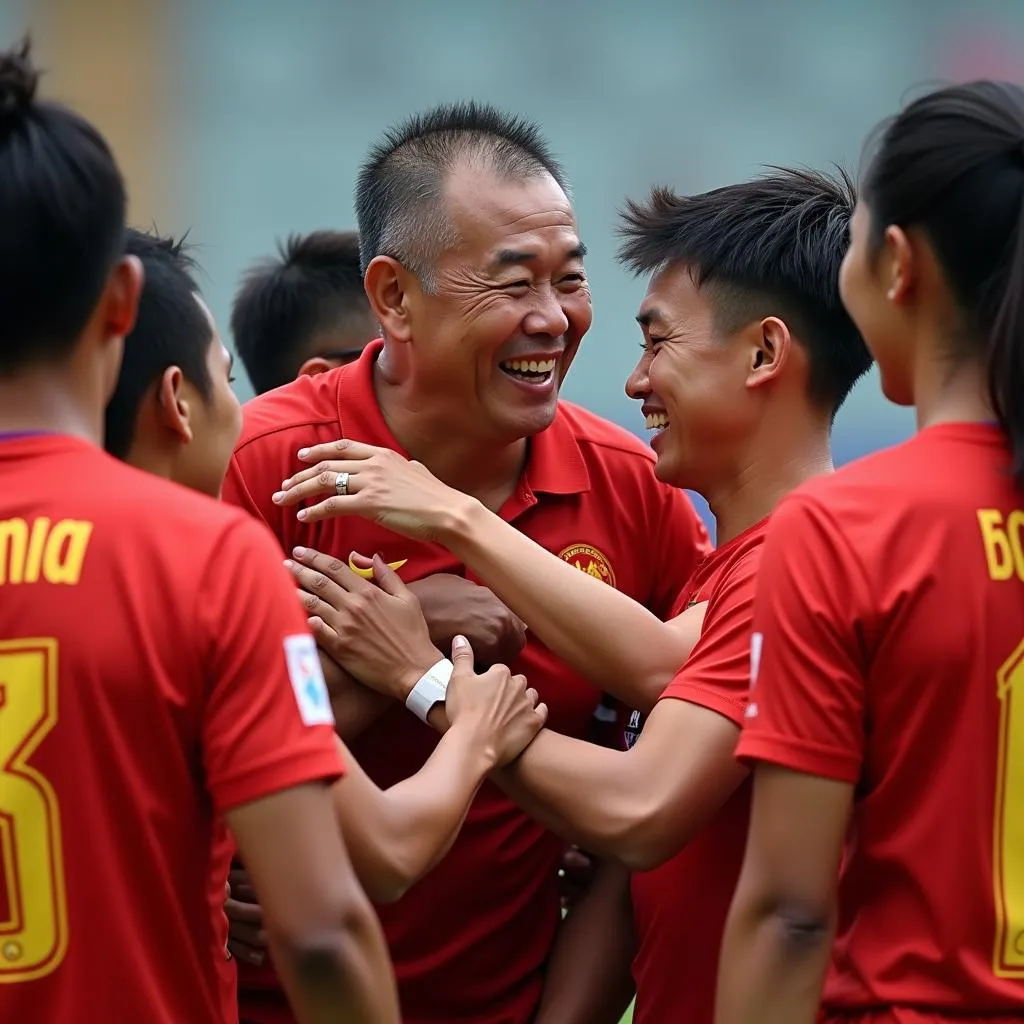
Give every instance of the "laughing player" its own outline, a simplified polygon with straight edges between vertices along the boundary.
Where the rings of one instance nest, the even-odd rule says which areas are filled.
[[[812,1024],[824,983],[823,1020],[911,1024],[944,1021],[1021,1022],[1024,1012],[1024,88],[982,81],[934,93],[915,102],[887,126],[865,176],[841,279],[842,298],[877,359],[886,397],[917,409],[918,436],[806,487],[781,505],[768,532],[754,614],[752,702],[737,752],[755,768],[750,840],[723,950],[718,1024]]]
[[[124,256],[125,187],[107,144],[92,126],[68,109],[34,99],[37,80],[26,45],[0,59],[0,622],[0,1020],[68,1024],[81,1021],[223,1024],[207,892],[216,820],[225,815],[266,903],[268,931],[299,1020],[392,1024],[399,1019],[395,987],[379,925],[351,870],[331,802],[330,784],[342,774],[326,692],[310,635],[270,536],[244,515],[125,466],[100,450],[104,408],[117,380],[124,339],[133,326],[142,279],[138,260]]]
[[[854,200],[847,182],[794,170],[689,198],[657,189],[648,203],[628,207],[624,256],[632,269],[654,274],[639,314],[645,351],[626,385],[654,427],[659,479],[703,493],[717,518],[719,547],[696,569],[668,624],[656,621],[634,602],[548,555],[472,500],[451,491],[422,468],[361,445],[296,477],[281,497],[282,506],[316,500],[339,472],[348,473],[348,494],[304,509],[306,519],[351,511],[447,546],[505,600],[551,648],[620,699],[635,701],[629,751],[606,751],[545,729],[512,767],[503,784],[530,813],[563,835],[636,868],[632,883],[632,923],[622,881],[610,867],[571,916],[551,970],[540,1020],[544,1024],[592,1024],[620,1013],[630,952],[634,954],[638,1022],[709,1024],[712,1016],[718,946],[742,857],[749,801],[746,773],[733,756],[748,694],[750,617],[764,531],[777,500],[806,479],[830,469],[829,435],[835,412],[871,360],[841,304],[836,283]],[[437,653],[408,639],[424,637],[422,627],[374,663],[367,642],[337,653],[365,680],[414,681]],[[663,674],[681,633],[700,637],[684,666]],[[306,568],[299,581],[324,595]],[[622,942],[635,924],[638,946]],[[333,454],[324,444],[309,459]]]

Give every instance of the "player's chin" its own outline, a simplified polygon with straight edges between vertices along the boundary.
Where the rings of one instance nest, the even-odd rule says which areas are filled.
[[[656,478],[661,482],[666,484],[675,485],[675,461],[670,453],[662,452],[658,452],[654,470]]]
[[[550,399],[541,403],[532,402],[513,405],[505,405],[499,410],[495,410],[494,420],[500,434],[514,440],[533,436],[542,432],[551,426],[557,413],[557,390]]]
[[[655,476],[661,482],[674,487],[684,487],[686,474],[685,460],[671,443],[665,443],[669,440],[662,435],[659,446],[653,446],[657,456],[657,460],[655,464]]]

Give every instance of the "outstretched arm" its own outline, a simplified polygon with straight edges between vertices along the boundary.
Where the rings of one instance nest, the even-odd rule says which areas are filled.
[[[726,801],[747,773],[732,757],[738,733],[735,723],[713,711],[682,700],[660,700],[631,751],[615,751],[543,730],[518,760],[493,776],[496,782],[533,817],[569,841],[617,859],[634,870],[649,870],[675,855]]]
[[[700,635],[704,606],[690,609],[667,624],[624,594],[552,554],[473,499],[456,510],[439,540],[484,580],[551,650],[586,678],[634,708],[646,713],[654,706],[669,680],[687,659]]]

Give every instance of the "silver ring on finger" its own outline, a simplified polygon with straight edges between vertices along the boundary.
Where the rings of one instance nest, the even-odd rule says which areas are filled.
[[[336,493],[340,496],[346,496],[348,493],[348,486],[350,474],[347,472],[341,472],[337,474],[335,487],[336,489]]]

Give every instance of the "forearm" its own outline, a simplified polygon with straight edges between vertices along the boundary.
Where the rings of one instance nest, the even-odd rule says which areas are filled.
[[[336,806],[358,875],[378,902],[394,901],[438,863],[451,846],[478,789],[495,763],[493,752],[484,748],[469,725],[452,727],[444,733],[426,764],[414,775],[382,792],[363,776],[355,786],[347,786],[351,778],[336,784]]]
[[[636,948],[629,888],[629,872],[619,864],[608,861],[602,864],[589,890],[561,926],[546,973],[545,986],[536,1024],[618,1024],[634,992],[631,967]]]
[[[331,702],[335,720],[335,732],[344,740],[350,742],[354,740],[377,721],[394,703],[391,698],[354,681],[343,691],[333,696]]]
[[[632,599],[540,547],[477,502],[446,531],[442,542],[465,564],[560,658],[589,680],[631,706],[647,712],[653,706],[665,685],[690,653],[684,638]]]
[[[422,613],[428,629],[431,642],[441,650],[446,651],[451,649],[452,640],[464,627],[453,620],[450,614],[439,613],[437,608],[431,604],[427,596],[431,581],[429,577],[425,579],[410,581],[406,586],[420,601]],[[476,639],[470,634],[469,638],[471,643]]]
[[[571,843],[632,865],[643,858],[645,820],[648,816],[647,788],[635,776],[635,760],[629,753],[612,750],[543,730],[515,762],[493,774],[494,781],[533,818]]]
[[[399,1024],[400,1019],[395,979],[380,926],[369,903],[360,893],[360,899],[354,903],[340,932],[315,943],[298,945],[287,942],[269,930],[268,945],[298,1021],[302,1024],[327,1024],[343,1019],[349,1024]]]
[[[820,1003],[822,987],[830,956],[833,930],[828,923],[820,921],[801,921],[771,909],[769,903],[746,898],[741,888],[737,893],[727,924],[720,961],[715,1024],[814,1024]]]

